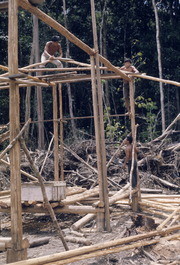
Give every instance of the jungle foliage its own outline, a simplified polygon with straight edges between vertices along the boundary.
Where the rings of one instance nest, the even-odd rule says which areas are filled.
[[[134,64],[139,71],[158,78],[158,69],[156,43],[156,33],[154,13],[151,0],[123,0],[119,1],[115,0],[95,0],[99,41],[101,46],[100,50],[114,65],[121,66],[125,57],[131,57]],[[179,0],[164,0],[157,3],[160,22],[163,74],[163,78],[179,81],[180,36],[179,32],[180,4]],[[145,141],[149,135],[150,131],[152,137],[158,135],[161,131],[161,127],[159,111],[160,110],[159,87],[158,83],[146,80],[136,79],[136,105],[137,121],[139,124],[139,137]],[[92,29],[90,7],[90,1],[85,0],[66,0],[66,13],[68,26],[68,30],[90,46],[93,47]],[[31,14],[19,8],[19,68],[28,65],[32,46],[32,18]],[[93,115],[91,88],[90,82],[75,83],[71,85],[74,111],[74,116],[88,116]],[[106,112],[112,114],[125,112],[122,97],[122,80],[112,80],[108,82],[108,91],[104,91],[105,97]],[[177,87],[170,85],[164,85],[166,121],[166,126],[173,120],[179,111],[179,91]],[[0,12],[0,52],[1,64],[7,66],[8,62],[8,17],[7,12]],[[63,25],[64,25],[63,5],[62,0],[48,0],[39,8]],[[122,118],[114,118],[109,124],[106,119],[105,122],[108,136],[112,128],[113,133],[113,139],[119,138],[130,129],[129,120]],[[8,123],[9,119],[8,114],[8,90],[0,91],[0,124]],[[49,40],[56,32],[40,21],[39,26],[39,34],[40,50],[42,53],[45,42]],[[52,119],[52,104],[51,89],[43,89],[45,114],[45,119]],[[89,63],[89,56],[73,44],[70,44],[70,56],[75,60]],[[78,120],[76,123],[77,128],[89,134],[94,134],[94,128],[92,119]],[[21,122],[24,122],[25,104],[25,89],[21,89]],[[64,116],[69,116],[68,104],[66,87],[65,84],[63,90],[64,112]],[[31,96],[32,104],[32,119],[36,119],[34,108],[36,107],[35,90],[33,87]],[[65,126],[65,134],[67,138],[71,132],[69,121]],[[62,36],[61,41],[62,47],[65,55],[66,47],[66,39]],[[45,128],[48,135],[52,128],[52,124],[45,123]]]

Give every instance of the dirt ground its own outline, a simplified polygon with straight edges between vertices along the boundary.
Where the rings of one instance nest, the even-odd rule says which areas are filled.
[[[179,260],[179,263],[174,264],[180,264],[180,241],[171,241],[167,242],[162,239],[160,243],[156,245],[142,248],[134,249],[104,256],[76,262],[70,264],[75,265],[97,265],[101,264],[106,265],[130,265],[135,264],[139,265],[168,264],[173,264],[174,260]],[[34,214],[36,215],[28,214],[23,215],[23,223],[24,237],[27,237],[30,241],[34,239],[45,237],[49,237],[50,239],[49,243],[45,245],[28,249],[28,258],[34,258],[52,254],[64,251],[61,241],[58,237],[54,229],[49,216]],[[96,221],[92,221],[85,229],[81,231],[86,239],[90,240],[93,244],[107,241],[138,234],[149,231],[145,226],[136,226],[133,222],[133,213],[129,210],[123,210],[118,207],[115,207],[111,216],[111,222],[112,232],[109,233],[105,232],[95,232],[94,226]],[[58,221],[66,235],[71,234],[70,226],[78,217],[74,215],[58,214]],[[1,236],[10,236],[10,220],[8,214],[3,214],[1,217]],[[6,252],[0,252],[0,264],[6,264]],[[83,246],[83,245],[71,243],[67,242],[70,249],[74,249]],[[168,263],[160,263],[162,260]]]

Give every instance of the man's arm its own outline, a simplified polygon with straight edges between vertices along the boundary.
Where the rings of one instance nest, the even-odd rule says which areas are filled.
[[[139,73],[139,71],[133,66],[132,65],[132,69],[134,73]]]
[[[55,58],[59,59],[57,58],[62,58],[62,54],[63,56],[61,45],[59,43],[59,51],[58,49],[59,56]]]

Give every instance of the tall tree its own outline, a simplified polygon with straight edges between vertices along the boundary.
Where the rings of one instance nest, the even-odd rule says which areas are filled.
[[[25,105],[25,122],[28,121],[31,115],[31,87],[27,87],[26,90]],[[30,65],[33,64],[34,60],[35,51],[34,42],[32,44],[30,59],[29,61]],[[25,132],[25,139],[28,140],[29,132],[29,123],[28,125]]]
[[[159,19],[158,12],[155,0],[152,0],[152,3],[154,11],[155,16],[156,30],[156,41],[158,57],[158,61],[159,77],[160,78],[162,79],[162,64],[161,51],[160,36],[160,32]],[[162,127],[162,131],[166,130],[165,129],[165,115],[164,98],[163,83],[160,82],[159,84],[160,90],[160,95],[161,109]]]
[[[68,98],[69,104],[69,112],[71,119],[72,117],[71,123],[73,136],[76,137],[76,128],[75,121],[73,119],[74,115],[73,110],[73,101],[72,96],[71,87],[69,83],[67,83]],[[66,5],[66,0],[63,0],[63,9],[64,19],[64,23],[66,30],[68,27],[67,22]],[[69,41],[70,40],[66,39],[66,58],[69,58],[70,56],[70,46]]]

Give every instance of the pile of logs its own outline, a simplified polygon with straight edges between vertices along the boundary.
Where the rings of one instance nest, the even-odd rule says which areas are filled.
[[[178,115],[174,121],[168,127],[162,135],[148,143],[138,143],[139,152],[138,157],[138,164],[141,181],[141,187],[162,188],[169,190],[169,189],[178,191],[180,182],[179,175],[179,157],[180,145],[177,136],[177,131],[171,129],[180,120],[180,115]],[[64,169],[66,184],[70,186],[74,186],[76,185],[90,189],[97,185],[97,161],[95,141],[94,139],[74,142],[71,146],[64,145]],[[111,190],[119,190],[128,180],[129,176],[122,168],[122,164],[125,156],[123,142],[119,143],[109,143],[106,145],[107,157],[108,183]],[[46,180],[53,180],[54,171],[53,162],[53,151],[50,151],[47,156],[45,152],[37,150],[34,152],[29,152],[36,166],[42,175]],[[7,155],[0,160],[1,173],[0,176],[1,180],[1,190],[6,189],[9,182],[7,178],[9,174],[9,159]],[[33,176],[29,174],[31,171],[29,162],[24,155],[22,156],[21,167],[22,178],[26,181],[33,180]],[[0,143],[3,143],[8,138],[8,130],[4,127],[0,132]],[[4,182],[3,179],[3,173],[4,175]]]

